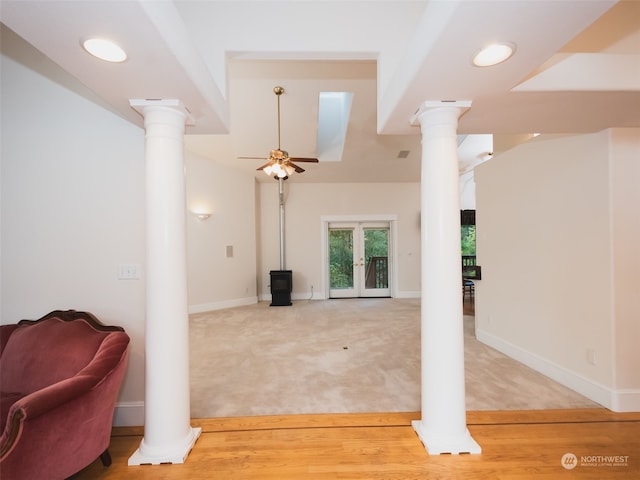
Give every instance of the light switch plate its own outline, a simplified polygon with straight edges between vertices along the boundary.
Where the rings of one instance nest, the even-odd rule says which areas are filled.
[[[140,279],[140,264],[119,264],[118,269],[118,279],[125,280]]]

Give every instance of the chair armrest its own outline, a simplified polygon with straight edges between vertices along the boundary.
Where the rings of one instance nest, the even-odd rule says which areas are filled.
[[[14,406],[23,410],[25,419],[32,418],[57,407],[88,392],[103,381],[111,371],[115,369],[119,363],[125,359],[129,340],[128,334],[121,332],[116,332],[106,337],[92,361],[73,377],[58,382],[26,396],[16,402]]]
[[[66,379],[20,398],[10,407],[5,428],[0,443],[0,459],[4,459],[10,452],[20,436],[25,422],[38,417],[90,391],[98,382],[93,377],[81,376],[76,376],[70,379]]]

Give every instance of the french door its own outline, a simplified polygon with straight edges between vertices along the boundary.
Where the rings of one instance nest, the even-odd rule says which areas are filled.
[[[390,297],[389,277],[390,273],[389,256],[390,228],[389,222],[331,222],[328,226],[329,298],[370,297]]]

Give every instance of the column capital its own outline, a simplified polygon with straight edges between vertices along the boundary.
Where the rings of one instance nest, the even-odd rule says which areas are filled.
[[[166,109],[175,110],[175,111],[183,114],[185,118],[185,124],[190,126],[195,125],[195,120],[191,113],[181,100],[177,99],[130,99],[129,102],[132,108],[144,117],[148,108],[153,107],[158,107]]]
[[[468,100],[435,100],[423,102],[412,116],[410,120],[411,125],[417,125],[421,123],[421,117],[427,112],[441,109],[446,110],[457,109],[458,113],[457,118],[463,115],[467,110],[471,108],[472,101]]]

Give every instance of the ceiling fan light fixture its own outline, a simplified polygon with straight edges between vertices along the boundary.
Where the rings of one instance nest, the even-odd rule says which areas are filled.
[[[507,60],[512,57],[516,50],[515,44],[508,42],[500,42],[496,43],[493,43],[484,47],[475,54],[472,61],[474,66],[481,67],[485,67],[497,65]]]
[[[81,43],[84,50],[93,56],[102,60],[114,63],[124,62],[127,58],[126,52],[118,45],[114,42],[105,38],[94,37],[85,39]]]
[[[295,171],[295,169],[294,168],[287,164],[285,166],[284,164],[284,169],[287,175],[288,176],[292,175]]]
[[[285,178],[292,174],[295,170],[287,165],[278,162],[267,166],[262,169],[267,176],[274,176],[274,178]]]

